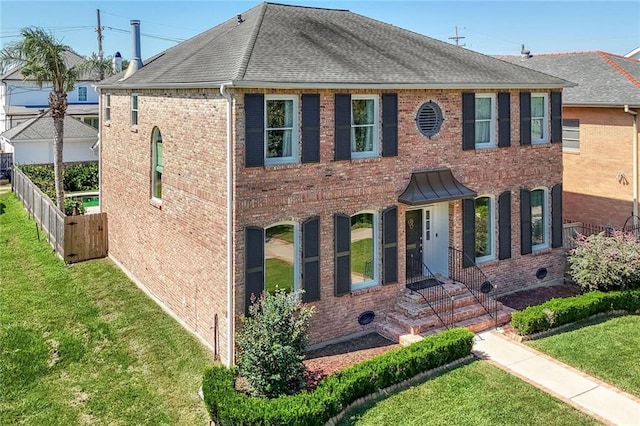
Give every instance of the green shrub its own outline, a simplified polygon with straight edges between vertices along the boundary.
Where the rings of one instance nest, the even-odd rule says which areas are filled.
[[[640,288],[640,245],[634,236],[629,233],[615,231],[608,237],[605,233],[595,234],[587,237],[579,236],[576,242],[577,246],[572,252],[568,259],[573,280],[585,290],[599,290],[604,291]]]
[[[99,189],[99,180],[98,163],[74,163],[76,164],[65,165],[63,175],[63,184],[65,192],[96,191]],[[20,165],[19,168],[37,187],[53,200],[55,200],[55,193],[54,172],[53,165],[49,164],[43,164],[39,165]]]
[[[582,320],[599,313],[622,310],[632,313],[640,311],[640,291],[616,291],[607,293],[596,291],[577,296],[566,298],[552,299],[542,304],[525,308],[521,311],[512,312],[511,324],[522,336],[547,330],[565,324]]]
[[[438,367],[469,355],[473,344],[473,333],[466,329],[458,328],[428,337],[408,347],[393,350],[341,371],[323,380],[314,391],[290,395],[286,395],[271,399],[252,397],[236,391],[234,387],[237,371],[223,366],[215,366],[206,372],[203,381],[204,399],[212,420],[218,425],[322,425],[354,401],[387,387],[411,378],[422,372]]]
[[[249,316],[241,316],[242,326],[237,336],[239,373],[248,380],[252,395],[272,398],[284,394],[298,393],[304,385],[304,375],[305,368],[303,362],[313,308],[301,305],[299,293],[288,293],[284,290],[278,290],[273,294],[266,292],[249,307]]]

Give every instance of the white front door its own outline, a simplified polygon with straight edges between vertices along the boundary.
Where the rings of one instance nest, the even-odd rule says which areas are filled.
[[[449,214],[448,203],[438,203],[425,208],[423,216],[424,220],[423,232],[424,250],[424,262],[432,273],[442,275],[448,278],[448,254],[449,232]]]

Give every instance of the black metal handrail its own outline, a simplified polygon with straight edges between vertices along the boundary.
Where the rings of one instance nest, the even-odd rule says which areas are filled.
[[[475,263],[472,259],[463,252],[452,247],[449,247],[449,272],[450,278],[465,285],[470,292],[476,299],[484,309],[490,317],[494,318],[497,327],[498,321],[497,313],[498,304],[494,296],[496,292],[494,286],[485,274]]]
[[[454,322],[454,315],[453,311],[454,307],[454,298],[449,293],[443,285],[422,261],[412,257],[407,260],[406,288],[414,292],[420,294],[426,303],[433,311],[437,317],[448,330]]]

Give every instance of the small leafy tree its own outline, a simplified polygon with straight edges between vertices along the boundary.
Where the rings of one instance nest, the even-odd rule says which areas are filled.
[[[249,307],[249,316],[242,316],[242,327],[237,337],[238,351],[238,371],[248,381],[252,395],[272,398],[280,395],[297,393],[304,387],[304,353],[307,342],[307,334],[314,309],[300,303],[299,293],[288,293],[284,290],[278,290],[273,294],[265,293]]]
[[[640,244],[632,234],[615,231],[608,237],[604,232],[588,236],[579,235],[576,241],[576,247],[568,258],[571,274],[575,282],[579,284],[584,290],[599,290],[604,291],[640,288]]]

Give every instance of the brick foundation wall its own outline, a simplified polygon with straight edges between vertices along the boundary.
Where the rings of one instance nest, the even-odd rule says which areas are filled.
[[[632,213],[632,143],[633,137],[632,116],[624,112],[623,108],[587,108],[565,107],[563,111],[563,118],[580,119],[580,152],[563,151],[564,168],[563,181],[563,203],[564,217],[572,220],[604,226],[609,223],[616,228],[622,227],[625,221]],[[618,179],[622,173],[626,179]]]

